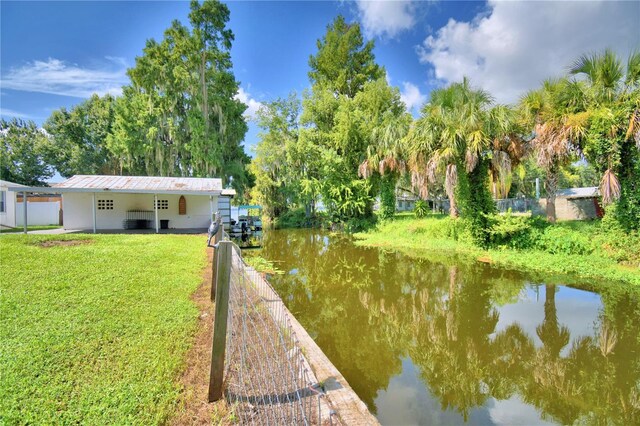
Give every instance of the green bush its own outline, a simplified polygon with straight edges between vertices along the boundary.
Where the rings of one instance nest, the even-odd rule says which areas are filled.
[[[421,218],[425,217],[428,214],[429,210],[427,202],[426,202],[422,200],[417,200],[415,204],[414,211],[416,217]]]
[[[348,233],[363,232],[374,227],[377,221],[375,216],[370,216],[372,217],[352,218],[344,222],[343,230]]]
[[[530,216],[519,216],[513,215],[510,209],[504,214],[500,214],[488,215],[489,231],[489,245],[496,247],[506,247],[516,249],[529,249],[532,245],[531,237],[533,228]]]
[[[317,212],[313,217],[307,217],[306,213],[304,208],[297,208],[299,209],[290,210],[275,219],[273,223],[276,229],[297,228],[314,228],[323,226],[326,220],[326,214],[323,212]]]
[[[553,254],[585,255],[593,253],[595,249],[589,236],[560,226],[550,226],[536,236],[535,243],[535,248]]]

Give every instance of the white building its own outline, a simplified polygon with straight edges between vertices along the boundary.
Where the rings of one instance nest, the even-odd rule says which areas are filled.
[[[76,175],[63,182],[48,188],[26,187],[11,187],[11,191],[61,193],[63,205],[63,225],[66,230],[90,230],[94,232],[98,230],[153,229],[157,232],[161,229],[200,229],[204,230],[208,227],[215,212],[221,211],[224,224],[228,227],[230,216],[230,200],[235,194],[235,190],[223,189],[221,179],[208,178],[157,177],[85,175]]]
[[[0,180],[0,227],[5,227],[14,228],[17,226],[16,213],[16,193],[8,190],[9,187],[16,188],[25,188],[25,186],[8,181]]]

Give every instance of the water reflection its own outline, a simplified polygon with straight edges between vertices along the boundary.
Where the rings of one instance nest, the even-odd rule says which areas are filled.
[[[444,258],[436,260],[412,259],[398,253],[354,246],[348,238],[306,230],[265,232],[261,254],[288,272],[270,279],[290,308],[372,411],[385,424],[502,424],[587,423],[640,424],[640,298],[637,292],[609,291],[600,295],[553,283],[533,283],[523,274],[491,268],[487,265]]]

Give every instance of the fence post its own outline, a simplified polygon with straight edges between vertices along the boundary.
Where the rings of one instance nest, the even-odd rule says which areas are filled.
[[[216,300],[214,318],[214,324],[210,378],[208,398],[210,402],[219,400],[222,396],[222,390],[226,341],[228,311],[229,305],[229,290],[231,274],[232,258],[232,243],[228,241],[220,241],[217,248],[216,289]]]
[[[216,301],[216,292],[217,274],[218,268],[217,264],[218,254],[218,244],[223,238],[223,232],[224,232],[222,219],[218,215],[215,219],[219,222],[219,226],[218,230],[214,236],[213,243],[214,246],[212,250],[212,273],[211,296],[211,301]]]

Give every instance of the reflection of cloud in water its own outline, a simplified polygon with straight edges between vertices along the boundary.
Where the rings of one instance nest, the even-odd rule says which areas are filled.
[[[465,424],[461,414],[454,410],[442,411],[439,400],[433,397],[431,393],[419,376],[419,371],[413,364],[410,358],[403,358],[402,363],[402,372],[398,375],[391,378],[386,390],[379,390],[374,401],[378,414],[377,419],[384,425],[436,425],[440,424],[455,425]],[[486,408],[480,407],[470,410],[468,422],[469,425],[484,424],[492,424],[491,418]]]
[[[492,398],[487,403],[489,413],[491,418],[492,424],[501,425],[551,425],[556,424],[547,422],[541,419],[540,415],[534,407],[525,403],[516,395],[506,400],[496,400]]]
[[[567,327],[570,331],[571,341],[584,336],[592,336],[596,334],[595,326],[602,303],[598,294],[563,286],[557,284],[556,289],[555,303],[557,312],[558,325]],[[544,320],[545,286],[541,284],[538,289],[529,286],[516,303],[496,307],[500,316],[492,337],[506,329],[510,325],[516,323],[531,337],[535,346],[539,347],[543,345],[535,330]],[[563,348],[561,355],[566,356],[570,351],[571,343]]]
[[[461,425],[465,424],[463,416],[455,410],[442,411],[438,399],[434,398],[419,376],[419,371],[408,357],[402,360],[402,371],[399,375],[392,377],[386,389],[378,391],[376,398],[374,402],[379,413],[377,417],[381,424],[386,425]],[[533,407],[525,403],[516,395],[506,400],[496,400],[490,397],[484,407],[471,408],[467,425],[546,425],[553,424],[542,420],[537,410]]]

